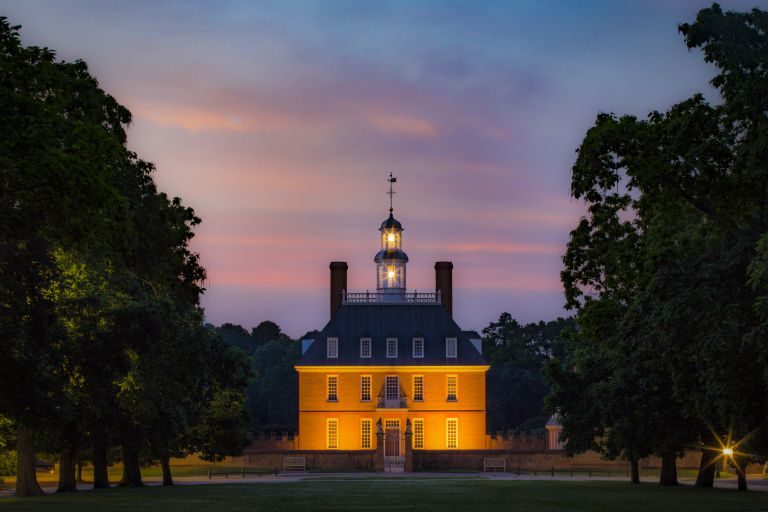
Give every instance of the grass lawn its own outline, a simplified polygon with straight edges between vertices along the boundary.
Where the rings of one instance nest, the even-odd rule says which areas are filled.
[[[423,480],[403,478],[354,481],[307,481],[291,483],[251,484],[227,484],[102,490],[24,499],[0,499],[0,511],[60,511],[85,512],[106,511],[209,512],[274,511],[364,511],[420,510],[441,512],[460,511],[521,511],[528,512],[571,511],[650,512],[654,511],[695,512],[718,511],[768,511],[768,493],[760,492],[743,493],[717,489],[698,489],[690,487],[664,488],[651,484],[633,485],[621,482],[493,481],[477,480]]]

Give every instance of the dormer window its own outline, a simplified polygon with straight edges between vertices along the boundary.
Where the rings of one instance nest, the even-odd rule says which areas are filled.
[[[386,338],[386,358],[398,358],[398,338]]]
[[[424,338],[413,338],[413,358],[424,358]]]
[[[328,337],[327,340],[327,358],[338,358],[338,338],[334,337]]]
[[[457,358],[457,338],[446,338],[446,358]]]
[[[371,358],[371,338],[360,338],[360,358]]]

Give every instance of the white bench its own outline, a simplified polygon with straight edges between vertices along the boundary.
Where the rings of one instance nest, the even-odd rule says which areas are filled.
[[[506,472],[506,461],[504,457],[489,457],[487,458],[483,458],[483,472]]]
[[[306,472],[306,458],[302,456],[285,456],[284,459],[284,472]]]

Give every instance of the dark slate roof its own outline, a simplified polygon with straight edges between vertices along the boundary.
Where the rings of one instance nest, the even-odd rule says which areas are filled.
[[[404,251],[400,250],[386,250],[382,249],[376,254],[373,261],[377,263],[386,260],[401,260],[405,262],[409,261],[408,257]]]
[[[381,223],[380,230],[394,228],[402,231],[403,229],[401,223],[394,218],[391,211],[389,216],[386,220]]]
[[[302,356],[297,366],[383,366],[402,365],[415,366],[446,365],[484,365],[488,364],[469,339],[480,339],[478,333],[461,329],[440,304],[342,304],[330,321],[320,332],[312,331],[306,336],[313,336],[314,342]],[[457,337],[457,358],[445,358],[445,337]],[[338,358],[326,358],[326,341],[328,337],[338,337]],[[372,340],[372,358],[360,359],[360,340],[369,336]],[[413,337],[424,337],[424,358],[413,358],[412,342]],[[386,358],[386,338],[398,338],[398,358]]]

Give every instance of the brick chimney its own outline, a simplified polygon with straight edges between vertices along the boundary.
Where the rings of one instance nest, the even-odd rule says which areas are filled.
[[[329,266],[330,270],[330,316],[333,317],[333,316],[340,306],[342,301],[342,291],[347,290],[347,274],[348,266],[346,262],[331,262]]]
[[[436,292],[440,292],[442,304],[452,318],[452,272],[453,266],[452,262],[444,261],[435,263]]]

